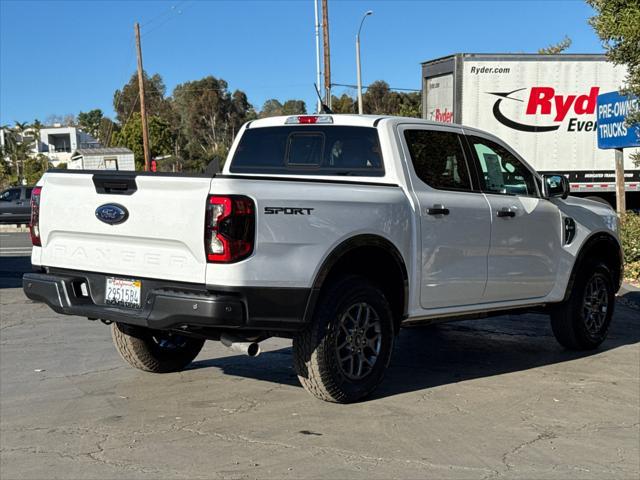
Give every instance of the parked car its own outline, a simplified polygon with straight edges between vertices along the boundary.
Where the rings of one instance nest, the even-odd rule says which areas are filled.
[[[0,193],[0,223],[13,223],[18,224],[25,223],[29,223],[31,210],[30,204],[31,194],[33,187],[17,186],[8,188]]]
[[[28,298],[48,304],[56,312],[110,322],[115,347],[131,366],[154,373],[183,370],[199,353],[205,340],[216,340],[250,355],[259,354],[259,342],[271,336],[293,338],[293,364],[303,386],[316,397],[333,402],[353,402],[371,393],[382,380],[400,327],[501,314],[536,311],[549,313],[555,338],[565,347],[579,350],[596,348],[607,336],[621,279],[622,259],[615,212],[603,203],[568,197],[569,185],[564,175],[539,176],[517,153],[499,139],[480,130],[410,118],[344,115],[304,115],[256,120],[245,125],[234,142],[222,174],[188,175],[94,171],[48,171],[33,192],[32,263],[41,271],[24,275],[23,288]]]

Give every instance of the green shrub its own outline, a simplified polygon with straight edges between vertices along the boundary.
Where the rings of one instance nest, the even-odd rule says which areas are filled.
[[[640,215],[628,211],[621,219],[620,228],[620,235],[622,246],[624,252],[625,268],[625,277],[636,281],[640,280]]]

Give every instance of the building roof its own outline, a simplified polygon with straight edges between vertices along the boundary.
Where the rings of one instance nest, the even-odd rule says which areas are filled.
[[[99,148],[84,148],[76,149],[73,156],[98,156],[107,155],[130,154],[134,154],[130,149],[123,147],[101,147]]]

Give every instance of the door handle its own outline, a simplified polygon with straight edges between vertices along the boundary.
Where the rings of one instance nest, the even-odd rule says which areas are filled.
[[[503,209],[497,211],[497,216],[500,217],[514,217],[516,216],[516,212],[510,208],[501,208]]]
[[[427,209],[427,214],[430,215],[447,215],[450,213],[449,209],[444,207],[444,205],[435,204],[430,208]]]

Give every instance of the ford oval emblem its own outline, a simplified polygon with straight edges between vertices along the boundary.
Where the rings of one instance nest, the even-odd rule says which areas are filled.
[[[101,221],[108,224],[113,225],[120,224],[127,220],[129,213],[127,209],[123,206],[118,204],[108,203],[110,204],[105,204],[98,207],[95,212],[96,217]]]

